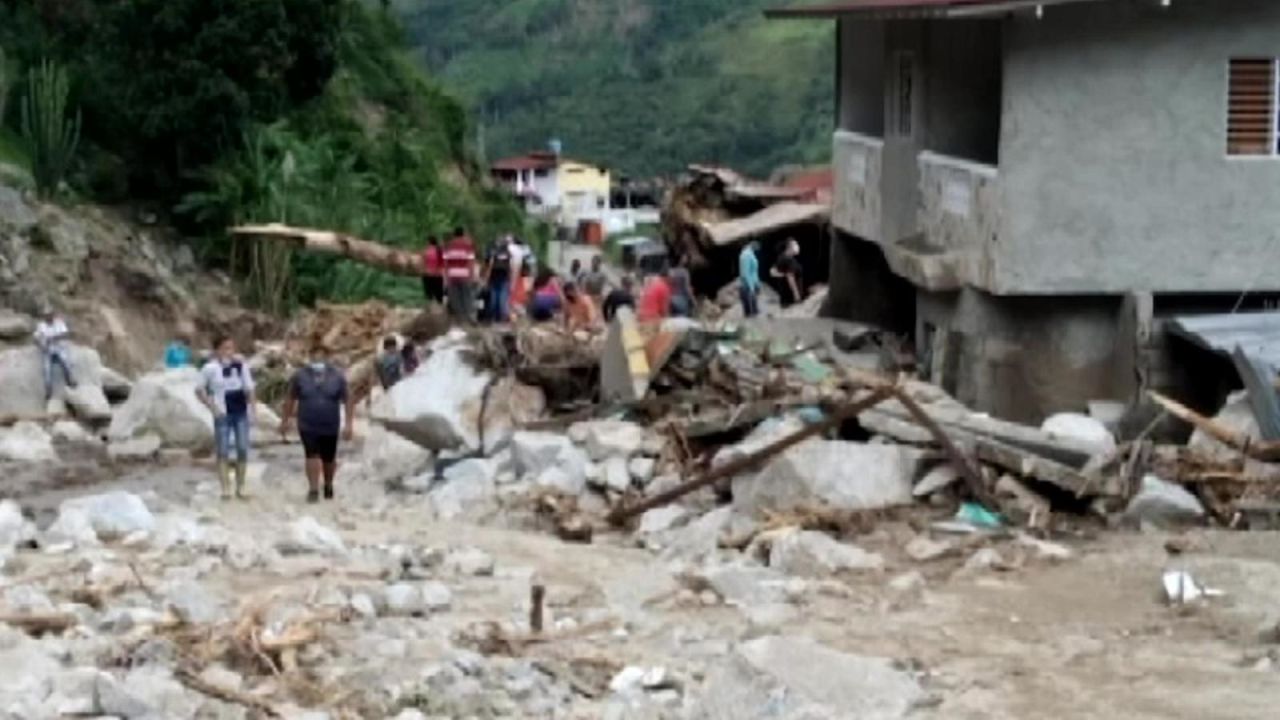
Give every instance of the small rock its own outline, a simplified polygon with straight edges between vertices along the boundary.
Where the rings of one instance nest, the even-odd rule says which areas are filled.
[[[108,445],[108,456],[114,461],[144,461],[152,459],[159,453],[163,442],[160,437],[152,432],[131,439],[113,442]]]
[[[921,534],[908,542],[904,548],[907,555],[912,559],[918,562],[930,562],[949,555],[956,550],[956,546],[951,542],[935,540]]]
[[[289,525],[288,537],[277,542],[277,549],[283,554],[304,554],[311,553],[329,555],[341,555],[346,553],[347,549],[340,535],[335,531],[323,525],[309,515],[296,520]]]
[[[640,690],[646,674],[646,669],[635,666],[627,666],[616,674],[610,681],[609,687],[612,692],[620,694],[630,694]]]
[[[841,543],[820,532],[810,531],[793,531],[772,539],[769,556],[770,567],[789,574],[811,577],[824,577],[833,573],[848,571],[877,571],[884,568],[884,560],[880,555],[868,552],[855,546]]]
[[[204,670],[199,677],[205,682],[216,687],[233,690],[240,690],[244,683],[243,677],[237,673],[220,665],[212,665]]]
[[[605,461],[602,468],[603,483],[606,488],[617,493],[626,493],[631,487],[631,474],[628,468],[628,460],[623,457],[612,457]]]
[[[452,594],[448,587],[441,583],[437,582],[427,582],[422,585],[420,589],[423,602],[426,608],[433,611],[441,611],[449,609],[452,603]]]
[[[416,585],[408,583],[396,583],[385,588],[382,597],[384,607],[388,615],[395,616],[409,616],[420,615],[427,610],[420,588]]]
[[[649,510],[642,514],[640,520],[637,532],[642,535],[647,535],[664,532],[674,527],[686,518],[690,514],[687,509],[678,505],[669,505]]]
[[[1102,422],[1089,416],[1076,413],[1059,413],[1048,418],[1041,424],[1041,430],[1052,437],[1072,441],[1098,455],[1109,453],[1116,449],[1115,438]]]
[[[645,432],[642,426],[632,422],[616,420],[599,420],[574,424],[570,429],[570,436],[576,442],[583,445],[590,459],[598,462],[613,457],[629,458],[639,452],[645,442]]]
[[[85,510],[75,507],[62,507],[55,521],[45,532],[41,544],[44,548],[65,545],[76,547],[90,547],[100,544],[89,515]]]
[[[174,613],[177,618],[188,624],[203,625],[219,622],[230,616],[226,606],[207,588],[194,583],[182,583],[167,591],[164,598],[166,607]]]
[[[137,532],[151,533],[155,530],[156,520],[141,498],[131,493],[123,491],[115,491],[107,493],[77,498],[65,501],[60,505],[59,520],[55,525],[61,525],[63,514],[80,512],[86,516],[98,540],[105,542],[117,541]],[[79,520],[72,520],[69,524],[73,525]]]
[[[975,573],[992,569],[1003,569],[1007,567],[1006,563],[998,551],[992,548],[981,548],[971,555],[964,564],[962,570],[969,573]]]
[[[377,609],[375,604],[371,598],[366,594],[362,593],[356,593],[351,596],[350,605],[355,612],[366,619],[372,619],[377,617]]]
[[[1206,513],[1198,498],[1181,486],[1167,482],[1154,475],[1149,474],[1143,477],[1141,488],[1128,505],[1124,514],[1125,518],[1133,522],[1148,523],[1159,526],[1169,526],[1200,521]]]
[[[58,457],[52,443],[52,438],[38,424],[28,421],[19,421],[7,430],[0,429],[0,458],[17,462],[37,463],[57,461]]]
[[[495,568],[495,562],[493,557],[482,550],[472,547],[455,549],[447,554],[444,561],[444,566],[452,572],[459,575],[474,576],[493,576]]]
[[[12,500],[2,500],[0,504],[0,555],[5,554],[16,546],[34,539],[36,534],[34,525],[25,519],[19,505]]]
[[[87,431],[80,423],[72,420],[59,420],[52,425],[51,434],[54,440],[71,444],[96,444],[99,440]]]
[[[536,476],[534,483],[539,487],[557,491],[569,495],[580,495],[586,488],[585,470],[581,473],[574,472],[574,468],[555,466],[547,468]]]
[[[892,590],[900,593],[911,592],[924,587],[926,584],[926,580],[923,574],[915,569],[897,576],[888,583],[888,587]]]
[[[646,485],[653,479],[657,466],[657,460],[649,457],[635,457],[630,460],[627,465],[628,471],[635,482],[642,486]]]

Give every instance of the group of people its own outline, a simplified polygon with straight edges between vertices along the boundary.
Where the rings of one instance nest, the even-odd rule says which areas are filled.
[[[534,273],[537,258],[525,240],[506,235],[493,242],[483,258],[478,256],[475,243],[463,228],[457,228],[443,246],[437,236],[430,236],[423,251],[423,288],[427,301],[445,304],[454,320],[466,322],[478,320],[505,322],[510,319],[512,305],[522,305],[525,300],[527,278]],[[483,314],[477,316],[477,291],[483,294]]]
[[[799,258],[800,248],[796,239],[788,239],[776,261],[770,269],[770,275],[783,287],[779,297],[784,307],[799,303],[805,299],[805,287],[803,279],[803,270]],[[745,317],[757,317],[760,311],[759,298],[761,287],[758,255],[760,248],[758,242],[752,241],[747,244],[739,254],[738,288],[740,301]]]
[[[388,390],[403,378],[414,373],[420,364],[420,360],[415,343],[410,339],[406,339],[403,344],[394,336],[387,336],[382,343],[382,350],[377,357],[375,366],[380,385],[384,390]]]

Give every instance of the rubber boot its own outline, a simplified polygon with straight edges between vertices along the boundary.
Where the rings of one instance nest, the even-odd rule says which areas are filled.
[[[217,471],[221,487],[221,500],[230,500],[232,496],[232,470],[229,464],[223,460],[218,463]]]
[[[236,497],[242,500],[250,498],[246,490],[247,466],[247,462],[241,461],[236,464],[235,469],[235,487]]]

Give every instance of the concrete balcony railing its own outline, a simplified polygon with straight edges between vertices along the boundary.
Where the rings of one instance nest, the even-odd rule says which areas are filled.
[[[834,134],[833,147],[834,190],[832,216],[835,226],[850,234],[877,242],[881,242],[881,179],[883,140],[849,131],[839,130]]]
[[[991,285],[991,252],[997,239],[1000,220],[999,174],[996,167],[930,152],[923,152],[918,156],[919,178],[918,235],[895,242],[890,260],[895,269],[918,284],[933,290],[956,289],[965,284],[983,287]]]

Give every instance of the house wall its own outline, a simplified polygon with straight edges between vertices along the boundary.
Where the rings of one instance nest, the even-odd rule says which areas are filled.
[[[1048,8],[1043,19],[1018,16],[1006,25],[1005,106],[999,154],[1004,210],[994,288],[1001,293],[1188,292],[1280,289],[1280,274],[1273,270],[1280,251],[1280,159],[1230,159],[1225,156],[1227,65],[1232,56],[1280,56],[1280,3],[1264,0],[1175,0],[1169,8],[1150,3],[1102,3]]]

